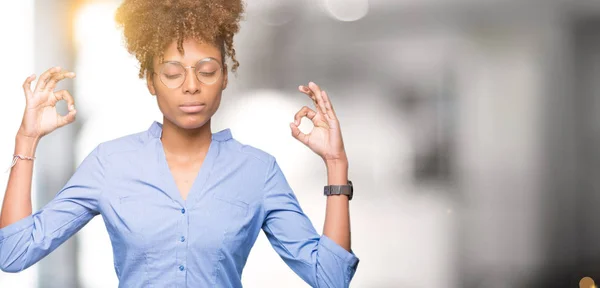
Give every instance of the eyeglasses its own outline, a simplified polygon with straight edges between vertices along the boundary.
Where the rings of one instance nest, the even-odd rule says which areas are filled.
[[[216,59],[209,57],[198,61],[195,66],[184,66],[180,63],[175,61],[164,62],[160,71],[159,76],[162,83],[169,88],[173,89],[181,87],[187,77],[187,68],[194,68],[194,72],[198,81],[204,84],[209,85],[216,83],[221,76],[223,70],[221,65]]]

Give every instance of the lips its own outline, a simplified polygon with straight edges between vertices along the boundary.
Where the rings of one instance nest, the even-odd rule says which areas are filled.
[[[204,109],[206,105],[204,103],[200,102],[188,102],[179,106],[179,109],[185,113],[198,113]]]

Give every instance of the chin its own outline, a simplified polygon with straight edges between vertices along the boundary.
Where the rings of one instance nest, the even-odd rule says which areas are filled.
[[[209,120],[200,115],[187,115],[182,117],[181,117],[178,122],[178,126],[184,129],[196,129],[201,127],[205,125],[208,121]]]
[[[169,117],[171,122],[180,128],[188,130],[197,129],[201,127],[207,123],[210,118],[208,118],[202,114],[185,114],[183,115],[179,115],[175,117]]]

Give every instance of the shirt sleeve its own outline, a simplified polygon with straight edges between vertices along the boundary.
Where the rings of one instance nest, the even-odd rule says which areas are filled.
[[[353,252],[349,252],[326,236],[318,234],[308,217],[304,214],[295,195],[289,185],[275,159],[272,159],[265,182],[264,201],[265,217],[262,228],[272,246],[290,268],[312,287],[349,287],[349,284],[355,273],[359,260]]]
[[[94,217],[99,214],[98,201],[104,182],[104,166],[99,157],[97,146],[82,162],[69,180],[50,202],[44,206],[37,212],[0,229],[0,269],[5,272],[19,272],[36,263],[54,250],[78,231]]]

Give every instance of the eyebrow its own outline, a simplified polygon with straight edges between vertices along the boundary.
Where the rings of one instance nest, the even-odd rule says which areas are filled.
[[[212,57],[208,56],[210,57],[205,57],[200,59],[195,62],[196,63],[200,62],[201,60],[208,59],[213,59],[217,61],[220,65],[223,65],[222,61],[217,58]],[[178,63],[183,65],[182,62],[175,60],[164,60],[158,64],[162,64],[170,62]]]

